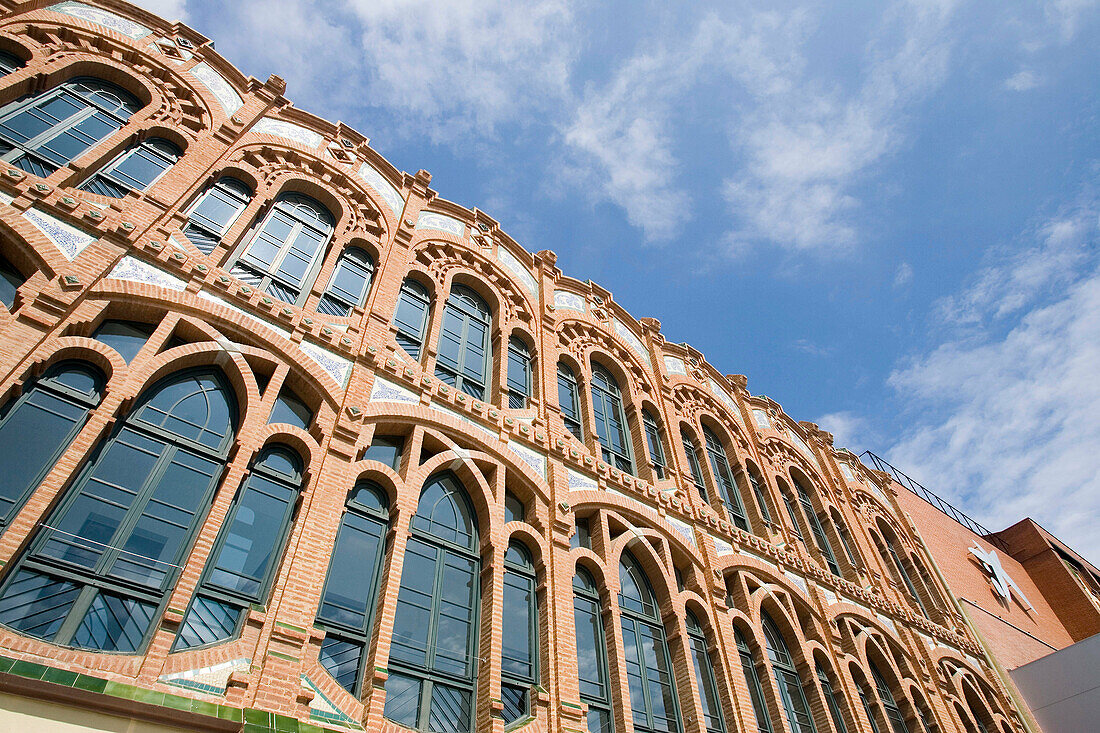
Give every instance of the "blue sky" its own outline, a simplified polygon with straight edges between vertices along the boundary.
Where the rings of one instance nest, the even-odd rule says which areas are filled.
[[[284,77],[295,105],[362,131],[398,169],[428,169],[441,196],[487,212],[529,250],[554,249],[565,273],[602,284],[634,315],[658,317],[668,340],[690,342],[723,372],[748,374],[750,391],[775,398],[794,418],[815,420],[855,452],[872,449],[994,529],[1028,515],[1096,561],[1100,556],[1100,405],[1100,1],[1091,0],[980,3],[957,0],[707,3],[469,0],[140,0],[148,9],[192,24],[248,75]]]

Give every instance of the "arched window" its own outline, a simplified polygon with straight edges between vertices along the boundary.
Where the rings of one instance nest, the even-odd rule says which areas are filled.
[[[698,445],[691,434],[682,428],[681,431],[681,438],[687,458],[693,481],[701,497],[705,503],[709,504],[710,501],[702,471]]]
[[[234,435],[237,409],[230,389],[220,373],[208,369],[171,375],[148,390],[111,437],[98,448],[59,504],[33,536],[28,550],[8,576],[0,593],[0,622],[26,635],[85,649],[132,653],[140,648],[167,598],[221,476]]]
[[[789,489],[780,480],[779,487],[781,497],[790,522],[792,531],[796,538],[804,544],[805,542],[800,519],[797,511],[791,497]]]
[[[314,417],[313,411],[297,394],[284,385],[280,391],[269,415],[268,424],[288,424],[305,430],[309,429]]]
[[[841,710],[843,704],[834,690],[827,672],[820,664],[816,666],[817,676],[827,705],[837,733],[848,733]]]
[[[608,661],[599,594],[593,577],[584,568],[578,568],[573,580],[575,633],[578,664],[578,681],[581,700],[588,705],[587,726],[588,733],[612,733],[613,721],[611,711],[611,693],[608,678]]]
[[[28,279],[13,265],[5,258],[0,254],[0,302],[9,310],[13,307],[18,288]]]
[[[168,140],[154,137],[133,145],[121,154],[105,168],[80,185],[80,189],[111,198],[123,198],[129,191],[146,191],[176,163],[182,155],[180,148]]]
[[[925,617],[929,617],[928,612],[914,583],[902,559],[897,550],[892,537],[886,532],[882,530],[881,535],[889,559],[883,558],[887,565],[892,565],[896,572],[898,580],[902,582],[911,598]]]
[[[83,77],[67,81],[52,90],[37,93],[10,103],[0,110],[0,159],[29,173],[44,177],[77,158],[121,128],[141,106],[134,96],[117,86],[95,78]]]
[[[601,447],[603,460],[621,470],[633,474],[633,469],[627,425],[623,410],[621,393],[618,384],[611,374],[599,366],[593,365],[592,382],[591,389],[597,439]]]
[[[686,617],[686,625],[690,650],[703,716],[703,722],[707,733],[721,733],[725,730],[719,694],[713,665],[708,652],[706,639],[701,624],[692,612],[688,611]]]
[[[195,203],[188,214],[189,220],[183,231],[184,235],[204,254],[210,254],[217,246],[222,238],[249,204],[253,195],[251,189],[244,183],[232,177],[222,177],[209,187]]]
[[[716,435],[708,427],[703,427],[703,433],[709,462],[723,502],[731,521],[741,529],[748,531],[749,527],[747,519],[723,445]]]
[[[419,359],[423,345],[430,302],[429,294],[426,288],[414,280],[406,278],[401,287],[394,317],[394,323],[397,329],[396,338],[398,344],[414,359]]]
[[[582,420],[580,410],[579,383],[574,373],[566,364],[559,362],[557,366],[558,400],[564,424],[568,431],[579,440],[583,441]]]
[[[648,409],[643,409],[642,414],[643,425],[646,435],[651,467],[657,480],[664,480],[667,476],[667,464],[660,427],[656,420]]]
[[[736,643],[754,711],[757,724],[758,733],[773,733],[771,723],[759,677],[756,671],[756,667],[751,650],[747,642],[739,629],[735,627],[734,630]]]
[[[640,565],[629,553],[624,553],[620,563],[620,590],[619,599],[627,680],[630,693],[631,713],[635,731],[658,732],[677,732],[681,730],[679,712],[670,657],[658,605],[648,580]]]
[[[525,506],[521,500],[509,491],[505,491],[505,522],[521,521],[525,521],[526,510]]]
[[[535,570],[528,551],[518,542],[512,541],[504,557],[502,632],[501,694],[504,707],[503,713],[505,723],[510,724],[530,714],[530,692],[538,677],[537,641],[539,636],[535,587]]]
[[[873,662],[870,662],[869,669],[878,694],[878,698],[883,708],[885,716],[891,727],[893,733],[907,733],[904,718],[886,681]]]
[[[792,477],[793,482],[798,495],[799,502],[810,526],[816,545],[825,560],[830,571],[835,575],[840,576],[839,567],[823,526],[815,510],[808,492],[800,482]]]
[[[25,62],[13,54],[5,51],[0,51],[0,76],[5,76],[25,66]]]
[[[100,370],[84,362],[68,361],[53,366],[40,378],[0,410],[0,463],[4,468],[4,477],[0,484],[0,530],[11,521],[84,424],[90,411],[100,403],[106,379]]]
[[[939,730],[933,725],[934,717],[924,699],[919,696],[918,694],[911,690],[915,705],[922,729],[922,733],[933,733]]]
[[[490,329],[490,311],[484,300],[468,287],[454,284],[445,306],[442,325],[438,341],[438,352],[435,377],[477,399],[485,399],[488,385],[487,379],[490,369],[489,333]]]
[[[454,474],[447,472],[430,477],[421,494],[404,555],[401,582],[394,615],[384,715],[391,721],[423,731],[472,732],[478,639],[475,627],[479,594],[478,528],[465,489]]]
[[[856,681],[858,694],[866,716],[871,728],[872,733],[880,733],[875,711],[871,705],[869,692],[861,681],[857,679]]]
[[[766,523],[771,523],[772,519],[768,503],[764,493],[762,480],[753,469],[747,469],[746,471],[753,494],[759,506],[762,518]]]
[[[772,666],[782,705],[786,713],[791,733],[815,733],[815,727],[806,695],[787,646],[775,623],[768,615],[764,614],[762,618],[762,624],[768,656]]]
[[[326,290],[318,305],[318,311],[330,315],[341,317],[347,316],[355,308],[365,305],[375,267],[373,260],[368,253],[357,247],[349,247],[341,255],[336,265]]]
[[[155,330],[153,325],[139,322],[116,320],[107,320],[100,324],[93,334],[93,338],[111,347],[128,363],[138,354]]]
[[[296,193],[285,193],[280,195],[249,244],[232,268],[232,274],[256,288],[285,302],[298,303],[314,278],[320,262],[320,257],[331,238],[335,223],[333,216],[324,206],[312,198]]]
[[[857,554],[854,549],[851,537],[845,524],[839,518],[834,511],[833,522],[836,529],[846,556],[852,568],[857,570],[861,567],[861,563]]]
[[[254,461],[250,474],[235,498],[210,555],[199,587],[181,626],[174,646],[176,650],[211,644],[233,638],[239,631],[244,613],[252,603],[265,604],[277,567],[288,537],[301,488],[303,466],[299,455],[285,446],[274,445],[263,449]]]
[[[337,535],[317,617],[327,630],[319,654],[319,661],[338,683],[352,694],[358,696],[361,690],[385,554],[385,543],[389,519],[388,502],[381,487],[370,481],[360,481],[350,493]]]
[[[509,339],[507,376],[508,396],[509,408],[514,409],[525,409],[532,394],[532,357],[526,344],[520,339],[514,336]]]

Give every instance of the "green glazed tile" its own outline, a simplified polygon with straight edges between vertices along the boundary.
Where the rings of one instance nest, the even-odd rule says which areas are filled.
[[[45,681],[66,686],[67,687],[72,687],[78,677],[78,673],[54,668],[48,668],[42,679]]]
[[[72,687],[96,693],[102,693],[106,687],[108,681],[82,674],[79,674]]]
[[[238,722],[243,722],[244,718],[242,709],[229,706],[219,705],[217,714],[220,719]]]
[[[249,724],[264,726],[268,728],[272,728],[272,714],[266,711],[249,708],[244,709],[244,721]]]
[[[219,706],[215,703],[198,700],[191,700],[191,711],[196,714],[212,717],[219,717]]]
[[[164,697],[162,705],[168,708],[185,711],[190,711],[192,702],[190,698],[164,693]]]
[[[103,691],[106,695],[127,699],[134,699],[137,693],[140,688],[135,687],[127,684],[114,681],[108,681]]]
[[[165,693],[160,691],[139,688],[134,694],[133,699],[138,702],[159,706],[163,705]]]
[[[36,663],[23,660],[19,660],[14,663],[10,671],[12,674],[31,679],[41,679],[47,670],[46,666]]]
[[[243,733],[272,733],[273,729],[267,726],[250,724],[246,723],[243,728]]]
[[[279,733],[298,733],[299,729],[299,720],[281,715],[274,715],[274,724],[275,730]]]
[[[299,733],[323,733],[324,729],[318,726],[313,725],[309,723],[299,722],[299,725],[298,729]]]
[[[9,672],[14,664],[16,660],[10,658],[4,657],[0,657],[0,672]]]

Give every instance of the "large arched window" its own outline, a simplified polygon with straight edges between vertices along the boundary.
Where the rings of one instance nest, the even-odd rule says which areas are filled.
[[[603,460],[621,470],[633,474],[633,467],[628,430],[623,408],[621,392],[618,384],[611,374],[601,367],[593,365],[591,390],[597,439],[601,447]]]
[[[0,159],[29,173],[44,177],[77,158],[121,128],[141,106],[134,96],[117,86],[95,78],[81,77],[64,82],[54,89],[17,100],[0,109]]]
[[[207,189],[191,208],[188,215],[189,220],[183,231],[184,235],[204,254],[211,253],[248,205],[252,197],[252,191],[246,184],[232,177],[222,177]]]
[[[772,666],[782,705],[786,713],[791,733],[815,733],[814,723],[806,695],[787,646],[775,623],[768,615],[764,614],[762,618],[762,624],[768,656]]]
[[[353,309],[365,305],[375,267],[374,262],[368,253],[357,247],[349,247],[341,255],[336,265],[325,292],[318,303],[318,311],[330,315],[341,317],[348,316]]]
[[[898,706],[887,682],[873,662],[869,662],[869,669],[877,691],[878,697],[883,709],[886,719],[889,723],[893,733],[907,733],[904,717]]]
[[[721,733],[725,730],[719,694],[713,665],[708,650],[703,628],[693,613],[688,611],[686,617],[686,624],[688,639],[703,716],[703,722],[707,733]]]
[[[681,431],[681,438],[689,466],[692,475],[692,479],[698,491],[700,496],[705,503],[709,504],[709,496],[702,471],[698,445],[693,437],[687,430],[682,428]]]
[[[574,602],[574,615],[578,664],[578,681],[581,700],[588,705],[587,724],[587,733],[611,733],[613,729],[613,719],[611,711],[611,692],[609,684],[607,651],[599,592],[591,575],[584,568],[578,568],[573,580]]]
[[[842,713],[842,702],[838,695],[834,690],[828,674],[819,663],[816,667],[816,672],[823,694],[837,733],[847,733],[847,730]]]
[[[210,555],[201,583],[180,628],[174,648],[178,650],[225,641],[238,633],[246,610],[252,603],[265,604],[281,556],[287,540],[301,487],[303,466],[298,454],[285,446],[273,445],[262,450],[254,461],[250,474],[235,498]]]
[[[831,572],[839,577],[840,573],[835,555],[829,542],[823,526],[814,508],[811,498],[802,483],[791,477],[798,495],[799,502],[808,522],[817,547]]]
[[[361,690],[385,554],[385,543],[389,520],[388,502],[381,487],[369,481],[360,481],[350,493],[337,535],[317,618],[327,631],[319,653],[320,662],[343,688],[357,696]]]
[[[485,399],[488,386],[487,378],[490,371],[490,310],[484,300],[468,287],[454,284],[445,306],[442,326],[439,334],[436,376],[442,381],[477,399]]]
[[[28,279],[13,265],[0,254],[0,302],[9,310],[13,307],[18,288]]]
[[[421,494],[404,555],[401,583],[394,615],[384,715],[392,721],[421,731],[472,732],[474,712],[474,681],[476,676],[477,642],[476,627],[480,569],[477,525],[466,491],[455,475],[447,472],[430,477]]]
[[[312,198],[296,193],[285,193],[280,195],[251,241],[232,267],[232,274],[256,288],[286,302],[299,304],[315,276],[323,252],[331,238],[335,223],[333,216],[324,206]]]
[[[0,466],[4,467],[4,477],[0,484],[0,530],[11,521],[84,424],[90,411],[100,403],[106,379],[100,370],[84,362],[66,361],[52,367],[38,380],[26,388],[22,395],[13,399],[0,410]]]
[[[749,526],[739,492],[734,482],[731,468],[722,443],[714,432],[704,426],[703,433],[708,457],[714,478],[719,490],[720,495],[732,522],[741,529],[748,531]]]
[[[225,379],[216,371],[207,369],[170,376],[151,388],[110,438],[100,446],[55,511],[41,524],[24,556],[9,574],[0,593],[0,622],[26,635],[86,649],[131,653],[139,650],[169,593],[222,474],[235,431],[236,405]]]
[[[750,648],[739,628],[734,629],[736,643],[755,715],[758,733],[773,733],[761,682],[756,670],[756,665]]]
[[[399,346],[415,359],[419,359],[423,346],[430,302],[428,291],[424,286],[410,278],[406,278],[402,284],[394,317],[394,324],[397,330],[396,339]]]
[[[111,198],[123,198],[129,191],[146,191],[176,163],[182,155],[180,148],[169,140],[153,137],[131,146],[105,168],[80,185],[80,189]]]
[[[627,681],[630,694],[631,711],[634,730],[650,733],[681,731],[679,710],[669,652],[658,604],[647,577],[635,558],[628,553],[624,553],[620,563],[620,591],[619,598]]]
[[[558,400],[564,424],[567,430],[576,438],[583,441],[582,419],[580,409],[579,384],[574,372],[565,364],[559,361],[557,367]]]
[[[754,469],[747,467],[746,472],[750,485],[752,491],[760,510],[762,519],[769,524],[773,521],[771,515],[769,505],[764,492],[763,485],[763,481]]]
[[[533,379],[532,358],[530,351],[525,342],[519,338],[514,336],[509,339],[507,374],[508,402],[511,409],[525,409],[532,394],[532,383]]]
[[[646,436],[650,459],[650,465],[656,479],[661,481],[667,477],[667,461],[665,457],[664,444],[660,427],[657,421],[648,409],[642,409],[642,419]]]
[[[514,540],[509,546],[504,558],[502,633],[502,663],[501,667],[503,712],[505,723],[510,724],[531,713],[530,694],[532,686],[537,683],[538,671],[537,641],[539,636],[535,587],[535,571],[528,550]]]

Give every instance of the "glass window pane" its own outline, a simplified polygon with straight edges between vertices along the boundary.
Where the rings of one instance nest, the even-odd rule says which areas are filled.
[[[355,643],[327,635],[322,644],[319,654],[319,660],[322,665],[336,680],[343,687],[349,692],[354,694],[364,647],[362,643]]]
[[[533,681],[532,617],[533,605],[533,581],[529,578],[506,570],[504,577],[502,633],[502,672]]]
[[[432,733],[464,733],[470,729],[471,721],[471,695],[469,691],[434,683],[432,689],[428,729]]]
[[[386,526],[384,522],[347,511],[344,516],[339,530],[330,565],[319,617],[328,621],[364,631],[375,587],[380,554]]]
[[[209,583],[240,594],[258,602],[262,585],[275,560],[275,553],[283,547],[289,527],[284,524],[289,518],[297,492],[292,488],[253,473],[237,505],[209,578]]]
[[[372,440],[371,445],[364,451],[363,460],[372,460],[380,462],[392,468],[396,471],[400,471],[400,464],[404,443],[404,438],[400,436],[375,436]]]
[[[173,649],[178,650],[211,644],[232,638],[235,634],[244,611],[243,606],[236,606],[198,595],[193,601],[181,626]]]
[[[313,411],[289,389],[284,388],[279,394],[273,406],[268,422],[270,424],[281,423],[308,430],[313,420]]]
[[[106,344],[120,354],[127,363],[133,360],[155,330],[153,326],[148,324],[125,321],[111,320],[103,322],[96,330],[92,337]]]
[[[80,591],[80,586],[70,582],[27,570],[19,570],[7,583],[0,600],[0,623],[31,636],[47,640],[52,639],[69,613]]]
[[[388,719],[402,725],[412,728],[417,726],[419,715],[419,704],[421,689],[420,681],[408,676],[391,673],[386,681],[385,687],[386,693],[384,716]]]
[[[81,648],[114,652],[132,653],[138,649],[149,627],[156,608],[154,604],[99,591],[72,639],[72,645]]]

